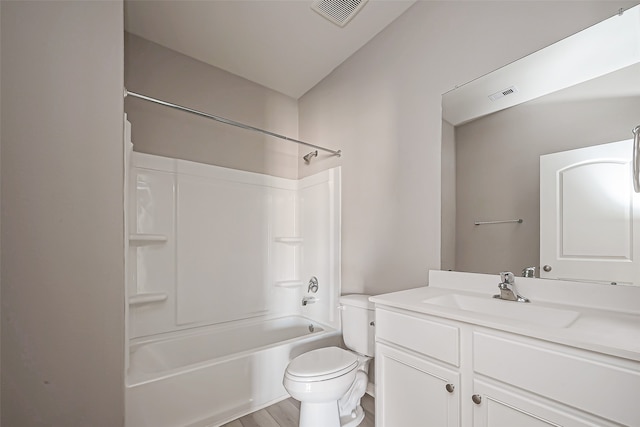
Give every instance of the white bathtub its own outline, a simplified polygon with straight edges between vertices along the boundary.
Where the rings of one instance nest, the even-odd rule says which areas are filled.
[[[314,323],[302,317],[292,316],[268,320],[243,322],[174,333],[163,337],[137,341],[131,344],[126,396],[126,427],[201,427],[218,426],[236,418],[264,407],[288,397],[282,383],[284,371],[290,360],[303,352],[340,343],[339,332]]]

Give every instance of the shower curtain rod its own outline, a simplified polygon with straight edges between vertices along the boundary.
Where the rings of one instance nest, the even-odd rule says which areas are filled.
[[[265,134],[274,137],[292,142],[310,147],[330,153],[339,157],[341,156],[341,150],[333,150],[295,139],[272,132],[234,121],[226,118],[210,114],[186,107],[157,99],[133,92],[129,91],[125,87],[124,94],[125,97],[130,96],[165,106],[217,121],[222,123]]]

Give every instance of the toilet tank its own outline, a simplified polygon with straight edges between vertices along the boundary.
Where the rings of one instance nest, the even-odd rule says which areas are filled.
[[[374,304],[368,301],[370,295],[355,294],[351,295],[345,295],[340,297],[343,337],[346,347],[360,354],[373,357],[375,344],[375,317]]]

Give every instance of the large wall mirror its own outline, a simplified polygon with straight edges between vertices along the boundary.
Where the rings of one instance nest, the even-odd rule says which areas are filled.
[[[443,95],[442,269],[494,274],[503,271],[538,277],[640,285],[640,195],[634,192],[632,181],[633,129],[640,124],[640,5]]]

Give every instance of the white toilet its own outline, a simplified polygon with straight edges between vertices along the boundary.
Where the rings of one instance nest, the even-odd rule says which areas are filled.
[[[368,301],[369,295],[347,295],[340,297],[343,337],[345,344],[350,350],[333,347],[322,348],[305,353],[292,360],[285,371],[283,385],[290,395],[301,402],[299,427],[356,427],[362,420],[365,415],[359,401],[366,391],[368,380],[368,365],[374,354],[374,305]]]

